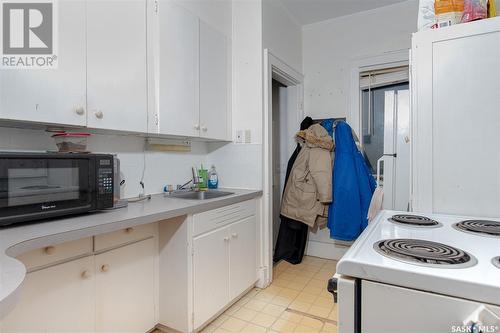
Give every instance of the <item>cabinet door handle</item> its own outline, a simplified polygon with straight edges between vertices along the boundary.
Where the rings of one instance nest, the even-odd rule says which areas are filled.
[[[232,236],[232,238],[238,238],[238,234],[236,233],[234,233],[230,236]]]
[[[53,246],[46,246],[44,250],[45,254],[50,255],[52,255],[55,251],[55,247]]]
[[[129,234],[133,232],[134,230],[134,228],[130,227],[125,229],[125,233]]]
[[[82,107],[78,107],[77,109],[76,107],[75,113],[78,115],[84,115],[85,113],[85,109]]]
[[[103,112],[99,110],[95,112],[94,113],[96,118],[101,119],[103,118]]]
[[[81,274],[81,278],[83,279],[87,279],[91,277],[91,275],[89,271],[88,270],[84,270]]]
[[[108,272],[110,267],[108,266],[110,265],[105,264],[101,266],[101,271],[104,272]]]
[[[224,240],[225,242],[229,242],[230,238],[228,237],[224,237]]]

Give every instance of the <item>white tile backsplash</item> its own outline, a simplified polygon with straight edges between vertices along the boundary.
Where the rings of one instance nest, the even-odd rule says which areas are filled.
[[[126,181],[121,193],[125,198],[135,197],[141,192],[140,181],[145,164],[144,181],[146,194],[161,193],[165,185],[170,184],[174,185],[186,183],[192,176],[191,167],[203,164],[208,170],[212,164],[216,166],[219,177],[219,187],[258,189],[262,189],[262,144],[232,144],[192,142],[192,151],[187,153],[183,152],[158,152],[144,151],[145,139],[137,136],[127,135],[107,135],[95,134],[90,137],[88,143],[88,149],[95,153],[108,153],[117,154],[121,162],[121,172]],[[58,150],[50,133],[40,130],[9,128],[0,128],[0,151],[26,151],[43,152],[49,150]]]
[[[145,171],[144,175],[145,193],[150,194],[161,193],[166,184],[182,184],[192,177],[191,166],[207,165],[207,143],[192,142],[192,151],[188,153],[160,152],[144,151],[145,139],[137,136],[125,135],[93,135],[89,138],[88,149],[95,153],[110,153],[117,154],[121,162],[121,170],[126,182],[123,188],[123,196],[128,198],[137,196],[141,192],[140,181],[145,162]],[[57,149],[51,134],[41,130],[35,130],[8,128],[0,128],[0,151],[30,151],[41,152]]]

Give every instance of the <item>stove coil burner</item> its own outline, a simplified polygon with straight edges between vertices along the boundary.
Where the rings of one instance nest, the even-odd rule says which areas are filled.
[[[477,262],[474,257],[462,250],[443,244],[424,240],[414,239],[392,239],[380,241],[374,244],[374,249],[379,253],[387,257],[412,264],[443,268],[451,268],[467,266],[473,266]]]
[[[490,236],[500,237],[500,222],[483,220],[466,220],[453,225],[454,228],[460,231],[467,232],[479,235],[483,235]]]
[[[436,227],[440,226],[440,223],[427,217],[415,215],[408,215],[402,214],[400,215],[395,215],[390,218],[389,221],[399,224],[414,226],[421,227]]]
[[[493,262],[494,265],[498,268],[500,268],[500,256],[498,257],[493,258],[492,262]]]

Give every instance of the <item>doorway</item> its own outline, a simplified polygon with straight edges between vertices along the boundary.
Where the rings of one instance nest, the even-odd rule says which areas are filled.
[[[264,172],[263,183],[263,197],[261,225],[261,262],[262,267],[258,287],[266,287],[272,281],[273,267],[273,252],[280,224],[279,214],[281,205],[281,200],[285,179],[288,160],[295,148],[294,136],[300,127],[300,123],[304,117],[303,106],[303,75],[272,54],[266,49],[264,53],[264,97],[263,168]]]
[[[273,253],[276,245],[280,223],[280,212],[282,195],[285,183],[286,169],[286,156],[289,150],[288,145],[292,138],[290,137],[286,127],[286,121],[288,117],[287,112],[287,86],[274,79],[272,81],[272,138],[273,148],[272,158],[273,180],[272,184],[273,216],[272,225],[273,223]]]

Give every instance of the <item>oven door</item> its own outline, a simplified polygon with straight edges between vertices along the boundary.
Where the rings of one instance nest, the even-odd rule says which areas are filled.
[[[478,332],[500,332],[500,306],[486,305],[467,300],[383,284],[362,280],[362,304],[361,311],[362,333],[398,333],[402,332],[411,333]]]
[[[93,195],[95,186],[91,180],[95,169],[93,159],[79,158],[56,158],[44,157],[36,158],[32,157],[22,158],[0,158],[0,226],[18,222],[87,211],[93,208]]]

